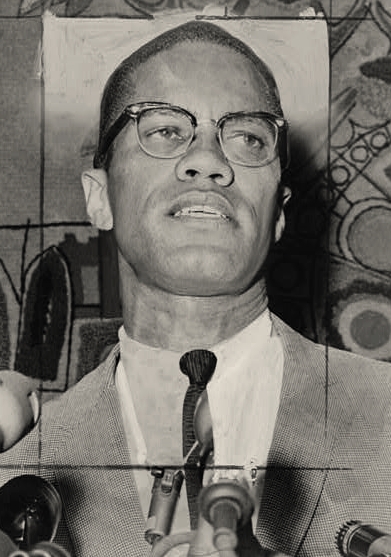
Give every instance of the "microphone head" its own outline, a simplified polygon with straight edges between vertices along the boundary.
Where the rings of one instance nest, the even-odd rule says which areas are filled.
[[[349,520],[344,523],[339,529],[336,533],[335,540],[336,546],[339,552],[342,557],[349,557],[349,546],[351,534],[361,527],[362,522],[355,520]]]
[[[361,521],[350,520],[341,526],[336,535],[336,545],[342,557],[364,557],[386,555],[391,555],[391,536],[383,532],[377,528],[369,524],[362,523]]]
[[[196,439],[200,447],[200,458],[207,457],[209,453],[213,450],[213,438],[212,419],[208,399],[207,392],[205,389],[198,399],[194,410],[193,427]]]
[[[60,520],[62,508],[60,496],[54,487],[47,481],[37,476],[31,475],[24,475],[13,478],[0,488],[0,529],[8,535],[15,544],[19,545],[19,549],[28,549],[39,542],[53,540]]]
[[[22,438],[34,425],[38,419],[40,411],[38,396],[34,390],[36,382],[29,378],[17,372],[2,370],[0,373],[0,452],[7,450]]]

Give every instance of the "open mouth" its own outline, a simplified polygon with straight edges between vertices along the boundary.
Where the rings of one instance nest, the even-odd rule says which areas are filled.
[[[221,219],[226,220],[230,220],[230,217],[225,214],[221,212],[217,209],[210,206],[204,205],[193,205],[189,206],[183,207],[173,213],[173,218],[188,217],[202,219],[206,219],[217,220]]]

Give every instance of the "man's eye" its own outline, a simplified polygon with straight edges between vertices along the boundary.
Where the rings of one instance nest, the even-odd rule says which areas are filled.
[[[243,134],[243,142],[249,146],[258,147],[260,147],[264,145],[264,143],[261,138],[255,136],[250,134]]]
[[[229,141],[234,142],[238,144],[243,144],[244,147],[255,149],[263,149],[265,146],[265,141],[259,136],[246,132],[242,131],[238,131],[231,134],[227,139]]]
[[[148,138],[157,140],[162,139],[173,141],[185,141],[186,138],[184,137],[182,132],[178,128],[170,127],[162,127],[150,131],[146,134]]]

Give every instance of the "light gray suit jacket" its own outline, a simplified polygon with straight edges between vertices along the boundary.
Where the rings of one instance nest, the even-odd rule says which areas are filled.
[[[391,532],[391,425],[390,414],[391,388],[391,365],[332,349],[328,350],[303,338],[274,316],[275,327],[282,340],[285,360],[281,398],[268,464],[268,468],[256,532],[259,541],[266,547],[280,550],[290,555],[317,556],[338,556],[334,541],[336,531],[343,522],[350,519],[361,519]],[[114,372],[119,354],[118,345],[102,365],[57,399],[44,405],[41,423],[16,446],[0,458],[0,484],[20,473],[38,473],[52,482],[60,492],[64,506],[63,517],[56,540],[78,557],[146,557],[150,550],[144,539],[144,522],[129,460],[114,380]]]

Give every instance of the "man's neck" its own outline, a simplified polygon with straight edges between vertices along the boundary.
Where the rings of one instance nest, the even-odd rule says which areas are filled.
[[[133,277],[132,284],[122,285],[122,298],[124,325],[125,330],[128,336],[141,343],[160,348],[181,352],[196,348],[209,348],[234,335],[251,323],[267,308],[267,298],[264,280],[260,280],[242,294],[222,296],[200,297],[177,295],[143,284]]]

